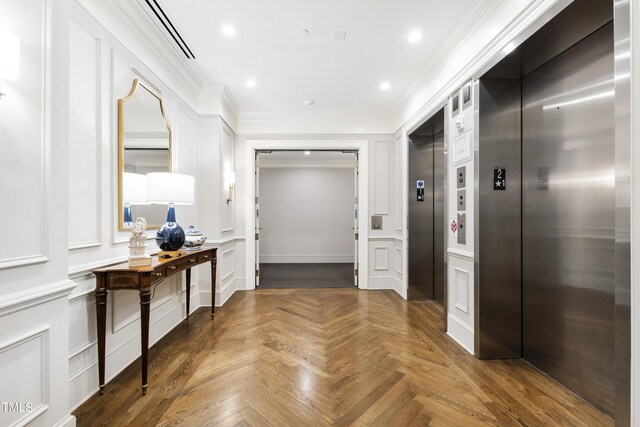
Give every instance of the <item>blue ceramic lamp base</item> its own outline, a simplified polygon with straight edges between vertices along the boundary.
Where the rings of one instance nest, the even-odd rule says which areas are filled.
[[[181,226],[176,223],[174,203],[170,203],[168,208],[167,221],[158,231],[156,235],[156,242],[161,251],[170,252],[178,251],[184,244],[185,240],[185,233]]]

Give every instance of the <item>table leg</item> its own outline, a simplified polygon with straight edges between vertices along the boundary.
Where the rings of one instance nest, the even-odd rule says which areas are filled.
[[[149,319],[150,310],[151,290],[150,288],[140,289],[140,301],[141,323],[141,354],[142,376],[142,394],[146,396],[147,388],[148,365]]]
[[[216,278],[216,268],[217,262],[214,258],[211,262],[211,313],[211,317],[213,318],[215,314],[215,304],[216,296],[215,298]]]
[[[190,310],[190,298],[191,272],[191,268],[187,268],[186,271],[186,315],[188,321]]]
[[[98,287],[95,292],[95,296],[97,319],[98,351],[99,381],[99,394],[104,395],[105,373],[105,356],[106,334],[106,315],[107,297],[108,293],[107,289],[103,287]]]

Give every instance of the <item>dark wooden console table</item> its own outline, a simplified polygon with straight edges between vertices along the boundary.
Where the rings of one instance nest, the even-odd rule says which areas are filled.
[[[167,278],[186,269],[186,316],[189,317],[191,268],[199,264],[210,262],[211,266],[211,294],[212,298],[211,315],[213,319],[215,311],[215,297],[216,267],[217,261],[215,248],[186,252],[180,257],[164,260],[154,256],[151,266],[134,268],[129,268],[128,262],[110,267],[98,269],[93,271],[96,276],[96,288],[95,292],[97,317],[99,382],[100,395],[104,393],[105,375],[105,352],[107,295],[109,290],[138,290],[140,299],[141,331],[142,395],[146,394],[147,388],[149,324],[150,304],[154,287]]]

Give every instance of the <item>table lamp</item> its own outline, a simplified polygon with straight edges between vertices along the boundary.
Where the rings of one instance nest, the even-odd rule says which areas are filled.
[[[182,174],[159,172],[147,174],[147,196],[150,203],[159,204],[168,204],[167,222],[159,229],[156,235],[156,241],[158,246],[161,250],[159,256],[164,257],[173,257],[182,255],[179,250],[183,245],[185,241],[185,234],[183,229],[176,223],[175,209],[175,205],[189,205],[194,203],[195,179],[191,176]]]
[[[131,228],[133,220],[131,212],[131,205],[136,205],[147,204],[147,178],[145,175],[125,172],[123,173],[122,190],[124,209],[124,227]]]

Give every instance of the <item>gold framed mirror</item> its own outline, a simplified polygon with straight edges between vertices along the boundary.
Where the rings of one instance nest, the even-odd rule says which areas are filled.
[[[172,172],[172,131],[166,116],[162,98],[155,93],[138,79],[134,79],[130,92],[126,97],[118,100],[118,230],[129,230],[124,221],[124,214],[125,202],[130,206],[131,218],[144,217],[148,224],[147,228],[158,228],[166,222],[167,206],[141,203],[134,194],[141,189],[135,188],[138,181],[131,179],[152,172]],[[130,197],[134,200],[125,200]]]

